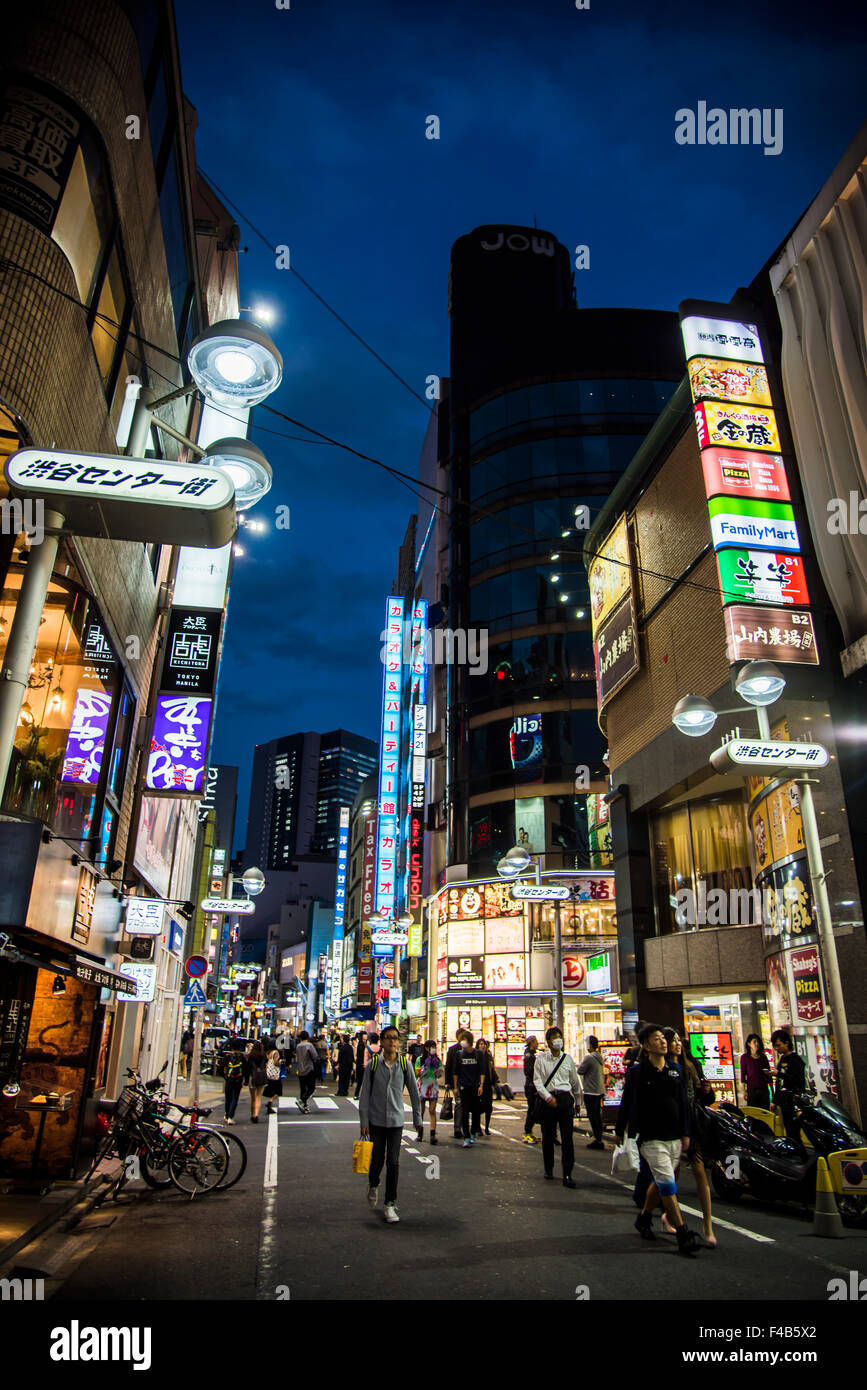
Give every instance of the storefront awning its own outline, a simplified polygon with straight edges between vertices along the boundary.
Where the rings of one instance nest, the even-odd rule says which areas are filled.
[[[71,945],[30,929],[20,928],[0,928],[0,935],[7,941],[0,958],[15,959],[39,969],[47,969],[59,974],[67,974],[81,981],[128,994],[135,994],[137,990],[136,982],[131,978],[107,969],[102,961],[77,954]]]

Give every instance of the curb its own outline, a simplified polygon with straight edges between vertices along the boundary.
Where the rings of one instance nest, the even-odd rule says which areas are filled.
[[[103,1202],[112,1190],[113,1179],[118,1175],[114,1173],[103,1174],[86,1185],[81,1181],[75,1185],[76,1189],[68,1194],[67,1200],[55,1204],[18,1237],[0,1249],[0,1268],[4,1267],[22,1251],[57,1225],[65,1232],[74,1229],[86,1215]]]

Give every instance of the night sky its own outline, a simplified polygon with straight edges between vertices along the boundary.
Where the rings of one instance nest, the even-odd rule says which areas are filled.
[[[176,0],[183,83],[199,114],[199,166],[274,245],[289,245],[292,265],[423,398],[426,375],[448,373],[447,277],[451,242],[482,222],[538,223],[569,247],[590,246],[590,270],[575,271],[579,306],[674,308],[686,296],[726,300],[757,272],[828,178],[864,119],[865,21],[850,3],[686,5],[682,0],[595,0],[582,12],[570,0],[493,3],[369,3],[365,0],[292,0],[288,11],[262,0]],[[253,515],[269,523],[268,534],[243,537],[231,595],[212,760],[240,764],[239,825],[244,823],[252,746],[287,732],[343,726],[376,739],[381,682],[378,636],[414,494],[380,469],[326,444],[305,442],[302,431],[259,409],[252,436],[273,464],[275,487]],[[429,412],[328,313],[240,218],[242,306],[266,302],[278,313],[270,330],[284,357],[284,381],[268,404],[415,477]],[[682,146],[675,142],[675,111],[702,101],[717,107],[783,108],[784,150],[770,157],[760,147]],[[290,530],[274,529],[275,507],[290,506]],[[425,117],[440,116],[440,140],[425,139]]]

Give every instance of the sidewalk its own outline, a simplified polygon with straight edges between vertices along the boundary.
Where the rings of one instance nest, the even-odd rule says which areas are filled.
[[[77,1223],[110,1192],[109,1182],[102,1180],[109,1175],[97,1173],[87,1185],[83,1179],[53,1181],[45,1195],[10,1192],[0,1194],[0,1270],[18,1253],[53,1226],[65,1221],[66,1229]],[[201,1076],[199,1087],[199,1103],[214,1110],[212,1122],[221,1122],[224,1087],[221,1078]],[[190,1082],[179,1078],[173,1098],[183,1105],[190,1104]]]

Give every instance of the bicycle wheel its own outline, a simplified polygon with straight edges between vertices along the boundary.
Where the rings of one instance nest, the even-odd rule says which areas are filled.
[[[171,1180],[179,1189],[189,1195],[213,1190],[227,1171],[229,1163],[229,1150],[224,1138],[215,1130],[200,1127],[180,1134],[171,1144],[168,1155],[168,1169]]]
[[[94,1154],[91,1165],[84,1179],[85,1182],[89,1181],[100,1164],[114,1153],[119,1131],[113,1125],[103,1137]]]
[[[247,1164],[247,1150],[241,1139],[234,1132],[220,1127],[217,1131],[227,1144],[229,1151],[229,1165],[226,1172],[217,1185],[220,1190],[226,1190],[234,1186],[244,1174]]]
[[[146,1184],[154,1189],[163,1189],[171,1186],[172,1180],[168,1166],[169,1142],[165,1140],[160,1144],[152,1142],[147,1145],[143,1145],[139,1153],[141,1177]]]

